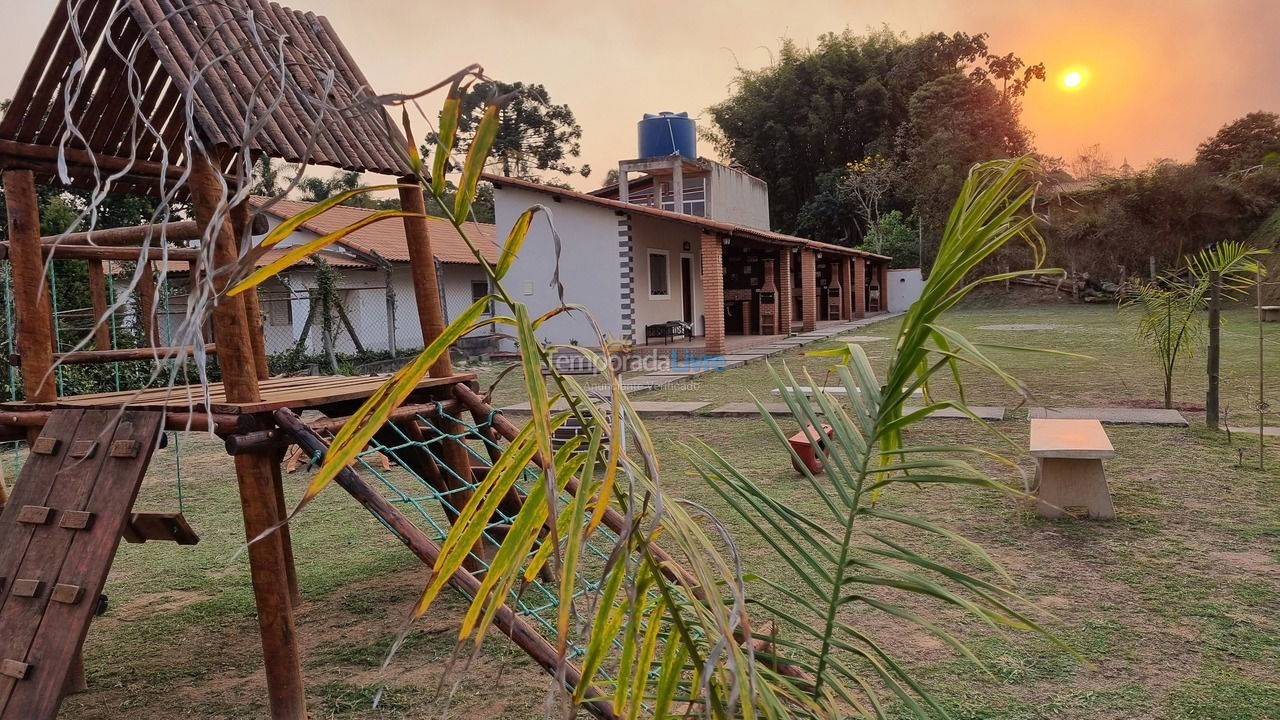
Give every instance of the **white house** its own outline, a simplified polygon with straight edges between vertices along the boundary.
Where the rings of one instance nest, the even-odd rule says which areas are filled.
[[[336,242],[318,254],[337,274],[333,345],[336,353],[350,353],[360,350],[416,349],[423,345],[403,223],[396,218],[370,224]],[[259,295],[268,354],[290,350],[301,342],[307,353],[319,353],[325,349],[317,287],[317,266],[306,258],[260,286]],[[474,254],[447,219],[429,218],[428,223],[440,281],[441,295],[448,321],[490,290],[488,280]],[[307,221],[257,262],[260,267],[279,257],[285,248],[309,242],[361,220],[377,211],[340,204]],[[285,199],[267,205],[268,198],[252,198],[254,209],[266,216],[272,230],[283,221],[311,207],[312,203]],[[494,224],[470,223],[465,228],[470,239],[488,262],[496,262],[498,253]],[[185,312],[185,297],[179,289],[169,305],[175,323]],[[170,263],[170,283],[179,287],[186,270],[185,263]]]
[[[485,176],[494,186],[496,230],[504,238],[520,214],[534,204],[549,208],[552,221],[537,217],[506,279],[507,287],[529,304],[535,316],[560,303],[554,277],[563,285],[564,301],[589,307],[607,340],[643,345],[683,343],[717,355],[733,345],[762,342],[761,335],[782,335],[887,309],[885,288],[888,257],[769,231],[768,185],[739,169],[694,156],[687,147],[679,153],[620,162],[620,183],[588,194],[511,178]],[[550,343],[596,345],[598,341],[590,323],[580,315],[565,314],[544,323],[539,337]]]

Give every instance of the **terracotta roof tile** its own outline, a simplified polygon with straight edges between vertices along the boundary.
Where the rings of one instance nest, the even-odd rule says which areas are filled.
[[[339,243],[357,252],[375,253],[392,262],[408,262],[410,258],[402,221],[391,219],[371,224],[345,237]],[[479,264],[452,224],[443,218],[429,217],[427,221],[431,237],[434,255],[443,263],[467,264]],[[338,205],[303,223],[303,228],[321,235],[329,234],[372,214],[375,210],[342,205]],[[478,247],[488,262],[497,262],[498,250],[495,225],[486,223],[469,223],[466,227],[468,236]],[[314,204],[305,201],[280,199],[265,211],[282,219],[302,212]],[[264,205],[268,198],[256,197],[250,201],[256,206]]]

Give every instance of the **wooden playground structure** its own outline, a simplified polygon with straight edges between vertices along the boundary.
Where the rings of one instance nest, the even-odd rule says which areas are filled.
[[[249,249],[253,216],[247,201],[248,168],[261,157],[399,177],[402,208],[425,213],[421,181],[405,158],[406,143],[326,19],[259,0],[60,0],[0,126],[0,155],[10,239],[1,250],[11,262],[23,400],[0,405],[0,440],[27,442],[30,452],[0,517],[0,720],[54,718],[65,693],[84,686],[80,651],[122,533],[132,540],[194,538],[182,515],[135,515],[132,505],[163,431],[213,432],[224,439],[235,467],[246,538],[255,538],[286,517],[280,462],[290,444],[323,454],[327,437],[384,382],[381,377],[270,377],[256,293],[229,297],[220,292],[236,279],[230,271]],[[155,282],[151,260],[186,259],[211,287],[207,319],[213,336],[198,344],[219,362],[221,383],[60,397],[53,377],[59,364],[183,360],[196,346],[116,348],[98,331],[73,352],[59,352],[53,334],[46,260],[87,259],[96,315],[107,314],[102,261],[138,262],[143,298]],[[437,443],[437,456],[410,445],[394,452],[394,461],[439,485],[438,492],[469,493],[455,481],[482,470],[458,432],[456,416],[469,412],[491,451],[518,431],[480,397],[472,375],[455,373],[445,353],[383,431]],[[285,526],[248,547],[272,718],[302,720],[307,714],[294,610],[299,597],[289,530]],[[195,220],[41,237],[37,190],[40,183],[152,196],[160,203],[189,202]],[[428,342],[445,328],[426,220],[405,218],[422,332]],[[337,481],[427,564],[434,563],[440,546],[355,472],[347,469]],[[544,667],[554,670],[561,664],[554,647],[524,617],[504,608],[497,626]],[[464,593],[478,589],[477,576],[464,569],[451,580]],[[299,414],[318,410],[326,419],[305,424]],[[590,706],[600,716],[613,716],[607,701]],[[620,530],[623,518],[611,512],[605,524]],[[198,239],[196,247],[169,244]],[[570,667],[569,684],[582,681]]]

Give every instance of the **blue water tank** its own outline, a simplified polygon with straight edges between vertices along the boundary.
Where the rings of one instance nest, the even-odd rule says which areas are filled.
[[[643,119],[638,123],[639,158],[664,157],[678,154],[695,160],[697,156],[696,139],[696,122],[685,113],[662,112],[658,114],[645,114]]]

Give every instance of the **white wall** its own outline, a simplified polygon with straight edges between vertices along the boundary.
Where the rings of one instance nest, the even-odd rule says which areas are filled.
[[[623,328],[621,267],[624,260],[620,255],[619,217],[612,210],[577,202],[555,202],[547,195],[506,186],[495,188],[496,237],[505,239],[519,214],[531,206],[542,204],[549,209],[561,241],[560,276],[566,302],[581,304],[589,309],[603,332],[615,339],[621,338]],[[560,302],[555,289],[550,284],[556,269],[555,249],[547,218],[539,214],[533,221],[525,241],[504,283],[515,299],[528,305],[530,313],[535,317],[558,306]],[[598,345],[596,334],[587,319],[578,314],[563,314],[547,321],[539,330],[539,338],[546,342],[564,344],[573,341],[589,346]],[[504,349],[513,348],[513,341],[503,342]]]
[[[908,269],[891,269],[887,271],[887,307],[895,312],[906,311],[921,295],[924,285],[921,268],[910,268]]]
[[[743,225],[763,230],[770,230],[768,186],[765,182],[752,176],[715,163],[710,163],[708,218]]]
[[[695,335],[703,335],[700,244],[700,231],[696,228],[641,216],[632,216],[632,255],[634,266],[634,323],[636,344],[644,344],[644,326],[672,320],[681,320],[683,313],[683,293],[680,262],[683,255],[691,257],[693,264],[693,314]],[[649,249],[667,250],[670,295],[665,299],[650,298]],[[689,251],[683,250],[685,243],[691,247]]]

